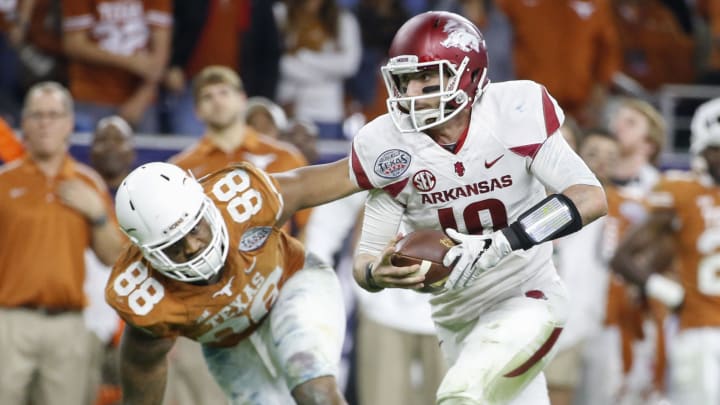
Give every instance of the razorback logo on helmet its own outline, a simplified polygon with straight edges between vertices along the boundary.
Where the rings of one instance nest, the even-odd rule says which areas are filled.
[[[384,178],[397,178],[406,172],[410,165],[411,159],[410,154],[402,150],[396,149],[392,149],[384,152],[378,157],[374,165],[374,170],[377,175]]]
[[[419,171],[413,176],[412,180],[414,187],[418,190],[422,192],[426,192],[430,191],[435,187],[436,183],[436,177],[429,171],[424,169]]]
[[[448,37],[440,44],[447,48],[455,47],[465,52],[472,50],[479,53],[480,47],[480,43],[485,41],[475,33],[459,22],[454,20],[448,20],[444,28],[444,32],[448,33]]]
[[[262,226],[260,227],[254,227],[246,231],[242,236],[239,245],[238,250],[245,252],[250,252],[258,249],[263,246],[270,234],[272,229],[272,227]]]

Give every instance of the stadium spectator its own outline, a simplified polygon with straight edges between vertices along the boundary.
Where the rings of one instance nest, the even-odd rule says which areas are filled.
[[[87,405],[96,405],[114,393],[116,400],[119,395],[119,382],[105,371],[116,367],[115,360],[117,347],[113,344],[113,339],[119,331],[121,324],[120,319],[111,307],[105,301],[104,290],[111,268],[100,261],[91,249],[87,249],[85,253],[86,276],[84,286],[85,293],[88,298],[88,304],[83,312],[85,323],[91,334],[91,365],[88,390]],[[99,173],[113,198],[121,182],[133,167],[136,155],[133,132],[129,124],[119,116],[110,116],[100,120],[94,132],[90,147],[89,159],[92,168]]]
[[[558,101],[559,105],[585,128],[600,125],[612,76],[620,69],[621,54],[609,0],[576,1],[572,0],[548,1],[536,1],[497,0],[497,5],[509,19],[513,29],[513,50],[515,71],[518,79],[529,79],[543,84]]]
[[[659,0],[651,0],[639,2],[635,0],[617,0],[612,2],[614,18],[618,31],[622,56],[622,71],[634,79],[649,91],[655,92],[661,85],[670,83],[685,84],[692,83],[696,77],[695,55],[696,47],[691,33],[686,33],[670,9]]]
[[[172,51],[168,69],[164,77],[163,107],[166,118],[167,131],[172,134],[201,136],[205,129],[203,123],[195,116],[191,84],[195,76],[204,68],[214,65],[224,66],[241,73],[241,77],[246,77],[247,93],[253,96],[259,94],[266,97],[274,97],[278,73],[279,53],[279,39],[271,7],[272,2],[261,0],[244,0],[234,1],[213,0],[204,2],[175,2],[173,10],[174,17]]]
[[[279,139],[282,132],[285,131],[288,125],[288,121],[284,111],[279,105],[264,97],[257,96],[255,97],[250,97],[247,102],[244,120],[246,124],[254,129],[261,134],[266,135],[275,139]]]
[[[114,219],[110,198],[101,178],[94,170],[74,160],[68,153],[69,139],[73,129],[73,101],[67,89],[54,82],[42,82],[29,89],[22,111],[22,129],[26,153],[22,158],[4,166],[0,172],[0,193],[3,199],[0,210],[0,261],[0,330],[0,358],[4,359],[0,372],[0,404],[25,405],[32,398],[33,403],[52,404],[82,404],[87,395],[90,349],[89,334],[83,322],[82,311],[87,301],[82,289],[85,276],[84,251],[90,247],[104,264],[113,263],[120,250],[122,239]]]
[[[344,81],[355,73],[359,67],[362,50],[361,38],[358,23],[353,14],[339,7],[334,0],[292,0],[284,3],[275,3],[275,13],[284,46],[284,50],[280,64],[280,81],[278,85],[277,102],[284,107],[290,117],[314,122],[318,126],[320,139],[346,139],[341,126],[345,117],[344,102]]]
[[[314,164],[319,162],[320,156],[317,143],[318,133],[318,129],[312,122],[299,120],[292,120],[280,134],[280,140],[290,143],[299,149],[309,164]]]
[[[346,96],[349,100],[349,110],[354,111],[362,111],[367,121],[385,113],[387,109],[385,102],[387,94],[380,70],[381,66],[386,62],[387,52],[395,32],[410,16],[404,7],[402,0],[362,0],[352,9],[358,21],[361,32],[362,55],[357,72],[348,79],[346,85],[347,92]]]
[[[76,128],[81,131],[93,131],[97,122],[104,117],[115,114],[120,115],[139,131],[147,133],[155,133],[159,131],[157,111],[155,104],[158,83],[165,71],[170,51],[172,17],[170,0],[111,0],[100,2],[90,0],[62,1],[63,25],[63,45],[69,61],[69,85],[76,102]]]
[[[259,133],[244,123],[247,100],[243,83],[238,75],[230,69],[222,66],[211,66],[202,70],[193,82],[193,94],[198,116],[207,128],[205,135],[194,145],[171,158],[171,162],[191,172],[198,178],[206,174],[226,166],[231,163],[246,161],[261,169],[273,173],[308,165],[302,154],[293,145],[267,137]],[[293,217],[293,235],[301,238],[310,210],[303,210]]]

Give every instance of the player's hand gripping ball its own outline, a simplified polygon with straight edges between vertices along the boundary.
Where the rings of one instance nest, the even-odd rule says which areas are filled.
[[[390,260],[392,265],[397,267],[410,266],[416,264],[420,265],[420,272],[425,275],[424,286],[418,291],[425,292],[436,292],[444,289],[444,284],[452,269],[443,265],[443,259],[448,250],[456,243],[446,235],[443,231],[439,230],[424,229],[409,233],[396,243],[396,250],[391,256]]]

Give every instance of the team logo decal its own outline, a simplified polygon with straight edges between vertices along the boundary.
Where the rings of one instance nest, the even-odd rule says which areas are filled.
[[[410,154],[402,150],[396,149],[392,149],[384,152],[378,157],[374,165],[374,170],[377,175],[384,178],[397,178],[407,171],[408,167],[410,166],[411,158]]]
[[[463,163],[461,162],[455,162],[454,165],[454,170],[457,175],[461,177],[465,174],[465,168]]]
[[[436,178],[430,171],[426,170],[421,170],[414,175],[412,179],[413,184],[416,189],[422,192],[427,192],[431,190],[435,187],[436,182]]]
[[[479,53],[480,44],[485,41],[475,33],[471,31],[466,26],[455,21],[448,21],[443,30],[444,32],[448,33],[448,37],[440,43],[447,48],[457,48],[465,52],[472,50]]]
[[[270,227],[255,227],[247,230],[242,236],[239,244],[238,249],[243,252],[250,252],[258,249],[264,245],[271,232],[272,228]]]

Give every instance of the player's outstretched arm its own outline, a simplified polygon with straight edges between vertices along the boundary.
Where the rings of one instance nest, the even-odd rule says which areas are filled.
[[[167,372],[167,354],[174,344],[175,338],[158,338],[132,326],[126,324],[120,348],[120,368],[121,384],[124,404],[133,405],[158,405],[162,403],[166,384]]]
[[[349,163],[347,158],[332,163],[306,166],[284,172],[271,174],[277,180],[284,202],[283,213],[279,223],[283,223],[298,210],[319,205],[336,200],[361,190],[349,177]]]

